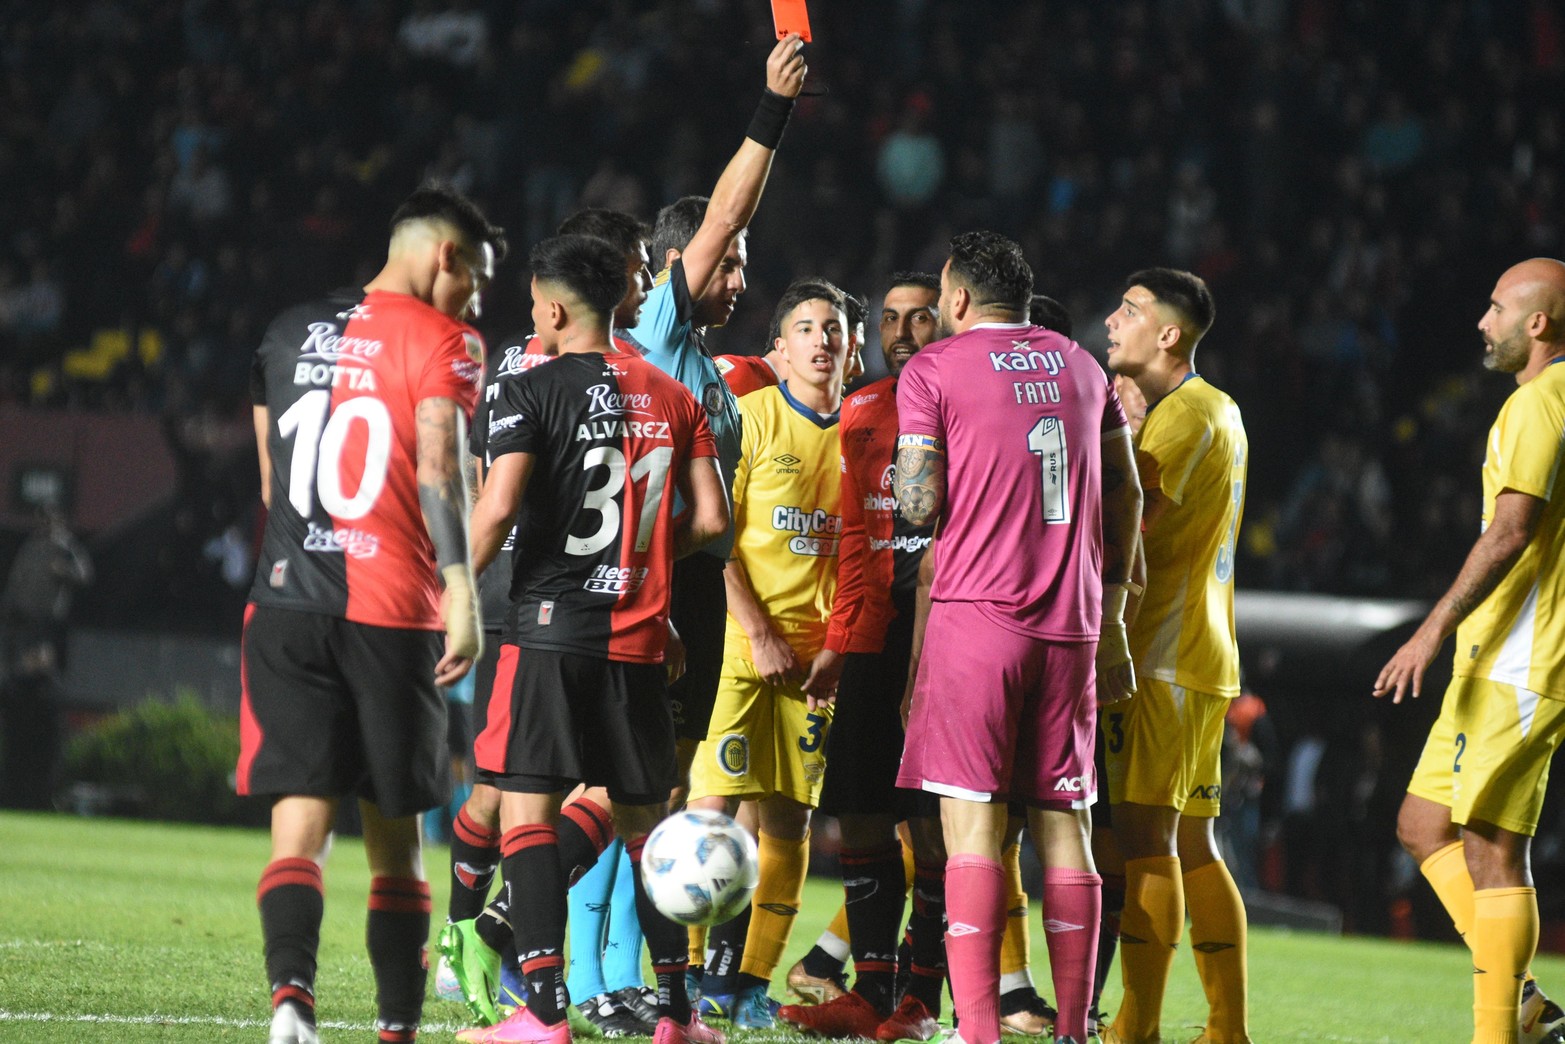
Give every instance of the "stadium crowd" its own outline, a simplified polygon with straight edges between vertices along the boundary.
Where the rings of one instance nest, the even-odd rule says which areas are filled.
[[[1496,390],[1476,374],[1478,284],[1518,247],[1559,254],[1565,119],[1565,16],[1544,0],[1372,4],[1311,0],[1011,4],[997,0],[871,0],[817,10],[812,64],[826,93],[803,100],[758,219],[749,298],[716,350],[760,353],[771,300],[801,270],[859,289],[895,266],[935,267],[953,230],[992,225],[1023,243],[1043,289],[1065,302],[1094,351],[1120,275],[1149,260],[1185,266],[1207,278],[1222,311],[1203,366],[1245,406],[1258,461],[1239,574],[1248,586],[1349,593],[1431,596],[1476,525],[1477,497],[1445,471],[1449,461],[1475,459]],[[202,566],[217,574],[254,489],[225,462],[238,449],[187,419],[244,420],[244,374],[268,316],[320,286],[353,283],[393,204],[426,175],[441,175],[471,193],[521,242],[535,242],[581,205],[646,214],[659,202],[701,189],[735,129],[729,95],[771,29],[765,5],[699,0],[643,5],[595,0],[370,4],[88,0],[7,8],[0,59],[0,166],[8,186],[0,211],[0,401],[170,413],[177,446],[191,452],[182,545],[221,541]],[[515,270],[502,273],[483,326],[498,337],[526,323]]]

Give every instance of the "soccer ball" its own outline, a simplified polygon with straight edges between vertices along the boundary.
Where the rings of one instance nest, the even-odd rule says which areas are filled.
[[[758,879],[757,847],[747,832],[728,816],[712,810],[685,810],[667,817],[649,834],[641,858],[642,877],[647,893],[661,913],[676,922],[687,925],[716,925],[732,919],[749,903]]]

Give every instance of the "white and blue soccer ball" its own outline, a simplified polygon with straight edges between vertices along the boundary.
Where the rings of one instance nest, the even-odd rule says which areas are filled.
[[[758,879],[758,859],[755,843],[748,832],[727,815],[712,810],[683,810],[664,819],[648,836],[641,858],[643,882],[650,898],[665,916],[684,925],[716,925],[730,920],[748,905]]]

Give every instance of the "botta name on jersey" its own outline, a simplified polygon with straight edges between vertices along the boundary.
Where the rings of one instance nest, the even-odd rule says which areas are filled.
[[[371,359],[383,352],[384,344],[379,339],[343,336],[333,323],[323,321],[308,324],[308,335],[300,347],[293,379],[295,386],[336,387],[346,384],[351,390],[371,392],[379,390],[373,371],[355,366],[340,365],[346,360]]]
[[[842,518],[818,508],[813,510],[789,506],[777,506],[773,512],[772,522],[774,530],[797,534],[788,541],[789,550],[798,555],[828,557],[836,555],[842,526]]]

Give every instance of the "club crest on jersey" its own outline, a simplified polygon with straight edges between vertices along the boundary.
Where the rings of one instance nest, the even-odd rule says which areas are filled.
[[[289,563],[287,559],[282,559],[274,562],[270,571],[269,584],[273,589],[280,589],[286,585],[286,576]]]
[[[718,742],[716,749],[716,760],[721,771],[732,777],[741,777],[747,774],[749,761],[748,750],[748,738],[742,734],[730,733],[722,737]]]
[[[721,382],[708,383],[704,388],[701,399],[703,407],[709,416],[716,416],[723,412],[724,402],[723,389],[725,385]]]
[[[308,525],[308,532],[303,542],[303,550],[310,552],[343,553],[357,559],[373,558],[379,550],[379,538],[374,534],[357,529],[336,529],[319,526],[311,521]]]

